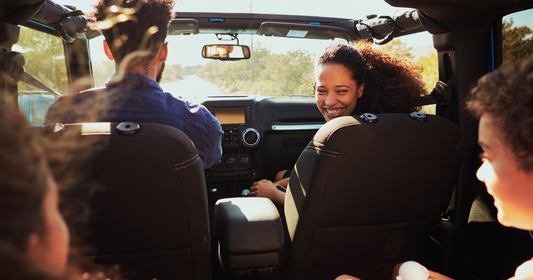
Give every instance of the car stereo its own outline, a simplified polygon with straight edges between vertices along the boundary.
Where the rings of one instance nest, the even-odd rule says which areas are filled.
[[[245,106],[233,107],[210,107],[209,109],[214,116],[218,119],[221,125],[232,124],[251,125],[251,109],[249,105]]]
[[[252,109],[250,105],[245,105],[241,106],[210,106],[206,108],[218,119],[224,132],[222,139],[222,146],[225,148],[238,147],[240,143],[247,147],[254,147],[259,143],[260,135],[256,129],[252,127]]]

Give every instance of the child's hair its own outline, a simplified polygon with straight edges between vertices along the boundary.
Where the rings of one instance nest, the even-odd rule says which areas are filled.
[[[466,106],[477,118],[486,113],[493,117],[495,127],[499,133],[500,140],[507,144],[512,149],[516,161],[521,169],[525,171],[533,171],[533,165],[533,56],[522,63],[513,63],[506,65],[492,73],[487,74],[478,80],[477,86],[473,89],[467,100]]]

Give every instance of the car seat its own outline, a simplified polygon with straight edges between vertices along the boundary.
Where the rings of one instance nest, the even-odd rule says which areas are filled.
[[[340,274],[347,273],[363,279],[391,279],[393,267],[400,262],[411,259],[420,259],[424,245],[429,239],[430,233],[437,225],[450,200],[457,178],[462,156],[462,137],[457,126],[444,118],[415,112],[411,114],[369,114],[337,118],[324,125],[317,133],[298,159],[291,177],[285,200],[285,219],[288,232],[285,241],[285,248],[287,279],[333,279]]]
[[[145,123],[76,123],[64,125],[65,130],[74,131],[82,137],[92,137],[97,142],[105,142],[105,146],[88,164],[89,174],[88,178],[101,184],[101,190],[95,197],[91,204],[90,230],[96,249],[94,260],[99,263],[120,263],[124,279],[207,279],[210,274],[210,238],[206,186],[202,163],[192,142],[184,133],[172,127],[160,124]],[[61,129],[56,129],[55,134],[61,137]]]

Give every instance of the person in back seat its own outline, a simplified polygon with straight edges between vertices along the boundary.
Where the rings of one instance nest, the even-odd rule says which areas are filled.
[[[424,87],[424,83],[421,79],[421,68],[404,58],[399,58],[378,49],[373,49],[369,42],[360,42],[353,45],[338,43],[328,46],[315,62],[315,94],[317,106],[327,122],[341,116],[360,115],[364,113],[410,113],[419,110],[425,104],[424,97],[427,93]],[[285,191],[292,170],[281,170],[276,176],[276,184],[268,180],[255,181],[250,189],[252,196],[267,197],[279,204],[284,204]]]
[[[477,172],[478,179],[485,183],[489,194],[494,197],[498,220],[502,225],[527,230],[533,230],[533,85],[533,57],[520,64],[512,64],[488,74],[481,78],[467,101],[467,107],[475,116],[480,118],[479,127],[478,142],[483,151],[480,155],[483,162]],[[519,266],[511,279],[533,279],[533,259]],[[451,279],[440,274],[430,271],[430,279]]]
[[[30,126],[23,116],[18,113],[14,105],[12,109],[1,107],[0,112],[0,128],[3,132],[0,138],[0,274],[2,279],[51,279],[64,273],[66,269],[69,249],[69,232],[66,224],[58,209],[58,189],[49,167],[40,142],[35,133],[26,127]]]
[[[127,0],[121,1],[101,0],[94,5],[95,9],[94,14],[88,16],[94,19],[94,27],[100,30],[105,37],[104,46],[107,57],[115,60],[117,70],[106,83],[104,88],[92,89],[63,97],[50,107],[45,119],[45,123],[61,122],[65,123],[95,121],[121,122],[125,121],[158,123],[172,126],[182,131],[192,140],[206,169],[212,166],[222,155],[221,139],[223,132],[219,122],[204,106],[173,97],[170,93],[164,92],[159,84],[168,54],[168,44],[165,40],[168,32],[168,27],[173,16],[174,0]],[[95,120],[88,117],[95,115],[95,111],[99,111]]]
[[[517,63],[505,66],[480,78],[477,85],[473,90],[467,100],[466,106],[475,116],[480,118],[478,138],[478,142],[483,150],[480,155],[482,163],[477,172],[478,179],[485,183],[489,194],[494,197],[498,221],[505,226],[526,230],[533,230],[533,109],[533,57],[520,64]],[[509,280],[520,280],[533,279],[533,258],[517,268],[514,276]],[[450,280],[451,278],[430,270],[428,279],[439,280]],[[358,279],[347,275],[341,275],[336,280]]]

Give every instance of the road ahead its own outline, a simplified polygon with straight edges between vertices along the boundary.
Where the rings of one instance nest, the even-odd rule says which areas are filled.
[[[194,75],[189,75],[184,79],[176,82],[161,84],[163,90],[170,93],[176,97],[180,97],[192,103],[200,103],[208,97],[206,96],[219,95],[224,95],[218,89],[209,84],[209,83]]]

